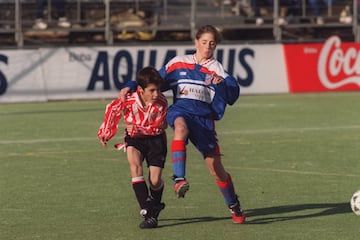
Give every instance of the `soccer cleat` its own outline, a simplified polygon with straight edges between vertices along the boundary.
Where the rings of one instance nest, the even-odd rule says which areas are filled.
[[[179,181],[178,181],[175,183],[173,188],[174,188],[177,198],[184,198],[185,194],[189,189],[189,183],[184,179]]]
[[[152,210],[152,215],[157,219],[162,209],[163,210],[165,208],[165,204],[161,202],[161,203],[158,204],[152,207],[151,212]]]
[[[232,219],[233,223],[240,224],[244,223],[246,218],[245,213],[241,207],[239,201],[237,200],[235,204],[229,205],[230,213],[231,211]]]
[[[154,217],[145,217],[145,219],[140,223],[139,227],[142,229],[152,228],[156,228],[158,224],[158,220]]]
[[[156,205],[152,206],[148,209],[143,209],[140,211],[140,215],[145,218],[144,219],[140,224],[139,226],[141,229],[152,228],[156,228],[158,224],[158,217],[162,209],[163,210],[165,208],[165,204],[163,203],[159,203]]]

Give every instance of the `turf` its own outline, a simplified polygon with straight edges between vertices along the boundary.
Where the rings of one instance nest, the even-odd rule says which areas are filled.
[[[352,240],[358,238],[360,218],[351,212],[349,201],[353,192],[360,188],[360,96],[358,92],[313,94],[242,96],[235,105],[228,108],[223,120],[216,124],[225,167],[232,175],[235,186],[247,215],[247,224],[236,225],[231,222],[230,215],[215,184],[198,152],[190,144],[188,148],[187,177],[190,183],[190,190],[184,199],[176,199],[171,186],[171,163],[168,157],[164,175],[166,186],[164,197],[166,208],[160,215],[159,228],[150,230],[139,230],[138,225],[141,220],[131,187],[128,166],[124,153],[113,148],[103,149],[95,136],[102,120],[107,100],[75,101],[5,104],[0,105],[0,239],[8,240],[27,239],[89,240],[142,239],[152,240],[175,239],[237,239],[276,240],[281,239]],[[120,133],[110,144],[121,141]],[[168,128],[168,139],[172,138],[172,131]]]

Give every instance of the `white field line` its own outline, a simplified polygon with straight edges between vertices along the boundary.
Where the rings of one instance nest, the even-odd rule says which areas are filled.
[[[97,141],[97,138],[95,137],[85,137],[77,138],[79,137],[76,137],[72,138],[54,138],[36,139],[28,139],[10,140],[0,140],[0,144],[19,144],[17,143],[26,144],[40,143],[47,142],[60,142],[79,141]]]
[[[348,126],[341,126],[321,127],[317,127],[297,128],[281,128],[265,129],[245,130],[239,130],[225,131],[221,131],[220,134],[226,134],[230,135],[237,134],[259,134],[272,133],[293,132],[298,132],[319,131],[330,131],[337,130],[360,129],[360,125],[352,125]]]
[[[227,132],[223,132],[220,134],[226,134],[230,135],[235,134],[254,134],[267,133],[282,132],[315,131],[324,131],[342,129],[360,129],[360,125],[354,125],[352,126],[348,126],[326,127],[322,128],[318,127],[310,128],[288,128],[253,130],[235,131]],[[359,174],[334,173],[330,173],[311,171],[286,170],[282,169],[261,168],[245,167],[239,167],[229,166],[230,168],[237,169],[252,171],[265,172],[286,173],[293,174],[312,175],[327,176],[352,177],[359,178]],[[29,144],[47,142],[58,142],[81,141],[97,141],[96,137],[80,137],[76,138],[60,138],[40,139],[18,140],[0,140],[0,144]]]
[[[351,177],[360,178],[360,175],[358,174],[337,173],[323,172],[309,171],[289,170],[280,169],[264,168],[244,167],[239,167],[229,166],[229,168],[236,169],[251,171],[264,172],[286,173],[292,174],[309,175],[329,176],[349,177]]]
[[[276,133],[297,132],[320,131],[325,131],[342,130],[360,129],[360,125],[352,125],[348,126],[343,126],[321,127],[295,128],[280,128],[266,129],[244,130],[240,130],[224,131],[218,132],[222,135],[251,134],[257,134]],[[56,138],[34,139],[29,139],[7,140],[0,140],[0,144],[29,144],[47,142],[58,142],[81,141],[97,141],[97,137],[73,137],[75,138],[69,137],[71,138]]]

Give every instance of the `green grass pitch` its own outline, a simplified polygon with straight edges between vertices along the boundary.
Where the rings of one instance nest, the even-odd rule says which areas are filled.
[[[247,224],[237,225],[232,223],[229,212],[213,179],[209,174],[201,157],[192,145],[188,145],[187,177],[191,188],[184,199],[175,199],[170,179],[172,168],[169,153],[164,173],[166,186],[163,199],[167,207],[160,215],[158,229],[141,230],[137,227],[141,220],[130,182],[130,176],[125,154],[111,147],[103,149],[95,136],[103,117],[105,106],[110,100],[65,101],[42,103],[0,104],[0,239],[7,240],[128,240],[132,239],[161,240],[237,239],[246,240],[277,240],[281,239],[302,240],[348,240],[358,239],[360,218],[351,212],[349,201],[353,192],[360,188],[360,92],[344,92],[338,93],[241,96],[234,106],[228,107],[224,118],[216,124],[225,167],[232,175],[236,190],[247,214]],[[108,145],[121,141],[120,133]],[[172,136],[172,130],[168,129],[169,144]]]

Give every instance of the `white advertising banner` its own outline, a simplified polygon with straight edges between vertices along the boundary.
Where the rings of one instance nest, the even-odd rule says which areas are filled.
[[[74,99],[115,98],[120,88],[128,81],[134,79],[138,70],[149,65],[160,68],[174,56],[193,53],[194,45],[169,46],[130,46],[108,47],[83,47],[61,48],[45,48],[37,50],[23,50],[3,51],[0,56],[5,56],[6,61],[0,57],[0,102],[30,101]],[[231,75],[236,77],[241,87],[241,94],[274,93],[283,93],[289,91],[287,81],[284,59],[281,45],[219,45],[214,56],[221,62]]]
[[[242,94],[251,94],[274,93],[288,93],[289,91],[286,68],[286,64],[281,44],[269,44],[265,45],[260,45],[240,46],[241,52],[246,51],[245,61],[233,60],[236,65],[234,76],[241,75],[241,79],[248,78],[249,85],[245,85],[243,81],[239,81],[241,86]],[[246,73],[242,72],[247,69]]]
[[[45,89],[45,85],[43,77],[43,69],[39,50],[10,50],[6,51],[0,51],[0,102],[17,102],[40,101],[46,101]]]

